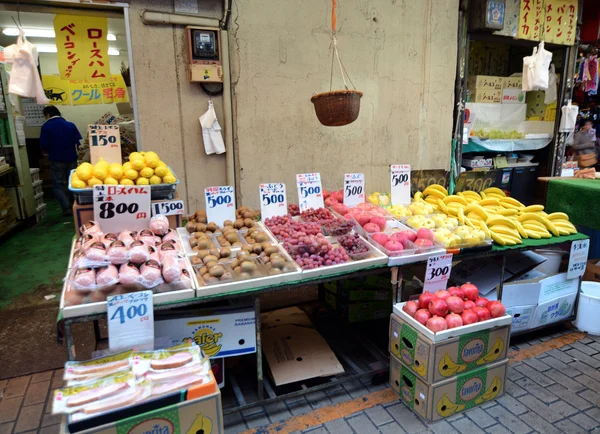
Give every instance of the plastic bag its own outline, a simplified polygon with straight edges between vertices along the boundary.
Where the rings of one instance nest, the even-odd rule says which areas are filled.
[[[571,99],[570,101],[569,99],[567,105],[561,108],[561,116],[559,132],[574,132],[576,123],[579,111],[579,107],[576,105],[572,105]]]
[[[542,41],[539,45],[534,64],[533,82],[529,83],[537,90],[544,90],[548,89],[549,81],[549,69],[552,59],[552,53],[544,48],[544,42]]]
[[[549,105],[557,100],[557,76],[555,72],[555,68],[554,64],[551,64],[548,84],[548,88],[545,93],[544,104]]]
[[[152,217],[150,221],[150,229],[153,233],[157,235],[162,236],[166,235],[169,229],[169,223],[168,218],[163,215],[159,214]]]

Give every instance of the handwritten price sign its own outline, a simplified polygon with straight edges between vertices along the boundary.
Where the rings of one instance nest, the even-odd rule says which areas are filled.
[[[152,211],[153,215],[161,214],[166,216],[173,215],[183,215],[184,211],[184,200],[173,200],[171,201],[156,202],[152,204]]]
[[[224,221],[228,220],[235,221],[235,205],[234,188],[231,186],[216,186],[205,188],[205,196],[207,219],[209,222],[213,222],[222,227]]]
[[[406,205],[410,204],[411,198],[411,181],[410,177],[411,169],[411,165],[390,165],[391,181],[391,195],[393,204]]]
[[[451,272],[453,254],[445,254],[443,255],[438,255],[429,257],[425,274],[425,279],[423,292],[434,292],[440,290],[446,289],[448,280]]]
[[[91,162],[92,164],[96,164],[102,157],[107,163],[122,163],[120,133],[119,125],[97,125],[93,124],[88,126],[88,132]]]
[[[301,212],[302,212],[311,208],[315,209],[324,207],[324,203],[322,189],[320,174],[318,173],[311,173],[307,174],[297,174],[296,177],[299,201],[299,207]]]
[[[127,230],[140,230],[148,228],[150,220],[150,207],[151,199],[150,186],[99,185],[95,185],[93,195],[94,220],[98,222],[103,232],[111,232],[116,233]]]
[[[107,310],[109,341],[109,349],[135,348],[146,345],[152,345],[154,340],[153,294],[151,290],[122,294],[107,297]]]
[[[361,203],[365,202],[365,188],[364,173],[348,173],[344,175],[344,194],[343,203],[349,207],[353,207]]]
[[[589,249],[589,239],[573,241],[571,245],[571,249],[569,258],[569,262],[567,274],[567,279],[571,279],[579,277],[583,275],[586,269]]]
[[[260,184],[259,189],[259,193],[261,201],[261,219],[264,220],[276,216],[282,216],[287,214],[286,188],[284,183],[269,183],[267,184]]]

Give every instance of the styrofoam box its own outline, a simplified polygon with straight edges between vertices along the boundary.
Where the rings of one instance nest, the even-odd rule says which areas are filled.
[[[567,273],[562,273],[548,277],[543,277],[527,280],[518,281],[513,283],[507,283],[503,284],[502,301],[506,307],[536,305],[544,303],[547,301],[577,292],[579,288],[579,279],[567,279]]]
[[[424,335],[428,339],[434,343],[438,342],[470,333],[499,326],[510,325],[512,322],[512,316],[507,314],[507,315],[497,318],[493,318],[489,320],[475,323],[435,333],[411,317],[402,310],[403,306],[407,303],[403,302],[404,303],[398,303],[393,306],[393,312],[402,318],[420,333]]]
[[[526,330],[530,328],[529,324],[534,313],[537,305],[530,305],[526,306],[522,306],[506,307],[506,313],[512,316],[512,333]]]
[[[574,308],[575,301],[577,297],[577,292],[569,294],[541,303],[536,307],[535,312],[529,324],[529,328],[534,328],[566,320],[572,315]]]

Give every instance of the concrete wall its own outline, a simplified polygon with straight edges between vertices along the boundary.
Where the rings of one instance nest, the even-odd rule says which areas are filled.
[[[198,119],[206,110],[208,105],[208,98],[198,84],[189,83],[187,77],[187,52],[184,29],[180,26],[147,26],[142,23],[139,13],[144,9],[167,12],[175,12],[173,2],[161,0],[138,0],[130,2],[130,22],[134,71],[140,132],[141,150],[157,152],[172,168],[181,180],[178,190],[180,197],[186,201],[186,211],[194,212],[198,208],[204,208],[203,189],[208,186],[224,184],[226,179],[225,156],[207,156],[204,151],[201,130]],[[212,14],[218,17],[222,10],[217,2],[203,1],[203,15]],[[221,97],[213,98],[218,118],[223,119]]]
[[[331,61],[330,40],[330,2],[321,0],[286,1],[266,0],[238,0],[234,2],[230,39],[233,74],[236,145],[238,153],[242,202],[250,207],[259,205],[257,191],[259,182],[285,182],[288,187],[288,199],[296,203],[295,173],[321,172],[325,189],[341,188],[343,173],[348,172],[365,172],[367,191],[389,191],[389,164],[408,163],[419,169],[448,168],[450,157],[457,34],[458,0],[359,0],[338,3],[338,32],[340,55],[358,90],[364,91],[359,119],[347,127],[327,128],[318,123],[310,98],[313,93],[329,90]],[[339,70],[334,70],[334,89],[342,86]]]

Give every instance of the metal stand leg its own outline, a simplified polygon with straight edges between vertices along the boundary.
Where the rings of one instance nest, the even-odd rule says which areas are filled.
[[[501,270],[500,283],[498,288],[497,299],[502,302],[503,289],[503,285],[505,272],[506,262],[506,255],[502,255],[502,266]]]
[[[263,374],[262,363],[262,353],[261,336],[260,305],[260,301],[259,297],[255,297],[255,319],[256,341],[256,352],[257,374],[257,383],[258,391],[257,389],[258,400],[261,401],[264,399]]]
[[[101,340],[101,335],[99,326],[99,322],[98,320],[94,320],[93,323],[95,339],[95,345],[96,351],[98,348],[98,344]]]
[[[393,292],[393,296],[392,299],[394,304],[402,301],[402,278],[403,274],[400,267],[396,266],[391,268],[391,280]]]
[[[64,332],[65,340],[67,348],[68,358],[69,361],[73,361],[76,359],[75,348],[72,331],[72,323],[68,320],[64,320]]]

